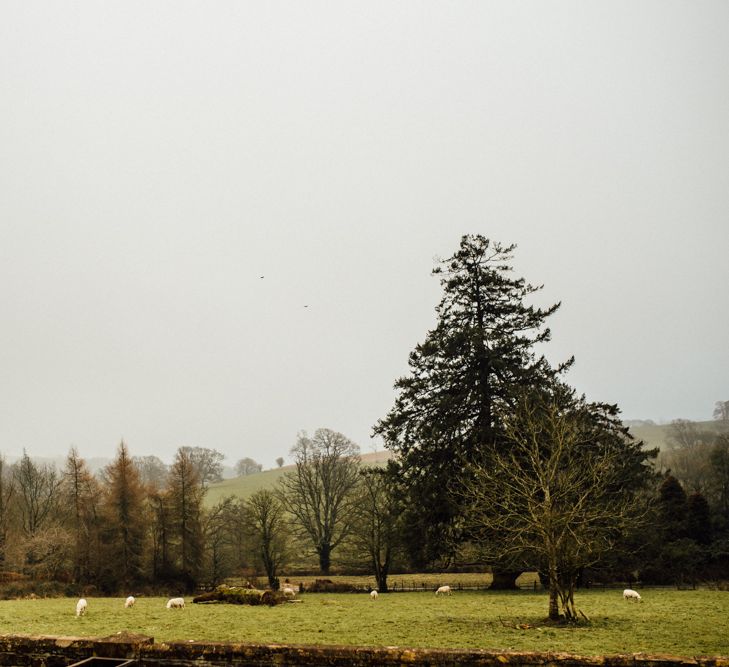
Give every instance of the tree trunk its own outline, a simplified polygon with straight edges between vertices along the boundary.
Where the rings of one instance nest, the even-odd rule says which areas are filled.
[[[512,590],[517,589],[516,580],[521,573],[521,571],[498,570],[494,568],[492,572],[493,580],[490,587],[493,590]]]
[[[321,544],[318,550],[319,561],[321,574],[328,575],[329,573],[331,562],[330,551],[331,553],[331,546],[328,544]]]
[[[376,575],[376,579],[377,585],[379,592],[387,592],[388,590],[387,580],[389,567],[383,566],[377,569]]]
[[[560,617],[558,588],[556,582],[550,580],[549,585],[549,619],[553,621],[559,621]]]

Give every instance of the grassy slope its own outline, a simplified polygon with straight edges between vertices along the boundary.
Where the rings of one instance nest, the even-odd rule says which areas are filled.
[[[726,619],[729,614],[729,593],[716,591],[643,590],[643,605],[622,601],[621,591],[579,591],[576,604],[592,619],[592,624],[571,628],[551,627],[542,623],[548,607],[545,593],[457,592],[450,597],[435,597],[432,592],[383,594],[374,602],[365,594],[303,594],[301,604],[285,604],[274,608],[221,605],[189,605],[183,610],[166,610],[163,598],[139,598],[134,609],[123,609],[123,598],[90,598],[87,617],[74,617],[75,599],[20,600],[0,602],[0,625],[5,633],[95,636],[111,635],[123,629],[153,636],[157,641],[204,640],[326,644],[385,645],[556,651],[595,655],[638,652],[669,653],[688,656],[702,654],[729,655],[729,636],[726,632]],[[503,626],[501,620],[532,626],[524,629]]]
[[[274,488],[281,476],[287,472],[293,470],[293,466],[285,466],[279,469],[272,469],[246,476],[229,479],[210,486],[206,495],[205,504],[210,507],[227,496],[234,495],[240,498],[248,498],[252,493],[265,488]],[[390,456],[390,452],[385,451],[364,454],[360,457],[365,465],[382,465]]]
[[[274,487],[281,475],[288,471],[292,470],[293,466],[285,466],[280,469],[272,469],[244,477],[229,479],[217,484],[211,485],[206,496],[206,505],[211,506],[226,496],[231,495],[246,498],[259,489]],[[668,437],[670,433],[670,424],[656,425],[631,426],[631,432],[638,440],[643,440],[647,447],[658,447],[665,450],[668,446]],[[383,464],[391,455],[389,451],[380,451],[373,453],[363,454],[362,459],[365,464]],[[717,432],[723,427],[719,421],[695,422],[700,430],[709,430]]]
[[[210,486],[206,499],[206,503],[209,507],[228,495],[235,495],[241,498],[246,498],[259,489],[268,488],[273,488],[282,474],[292,469],[294,466],[285,466],[280,469],[274,469],[251,475],[227,480]],[[670,425],[664,424],[662,425],[644,425],[631,427],[631,433],[637,438],[644,441],[647,447],[668,448],[667,439],[670,432]],[[383,464],[391,454],[387,450],[362,455],[363,462],[367,464]],[[705,422],[696,422],[697,427],[703,430],[719,431],[722,423],[715,421],[707,421]]]

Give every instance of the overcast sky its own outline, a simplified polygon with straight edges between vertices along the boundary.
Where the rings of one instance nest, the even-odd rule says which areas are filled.
[[[729,400],[729,3],[721,1],[492,2],[274,2],[41,2],[4,0],[0,9],[0,451],[7,455],[63,455],[75,444],[83,457],[111,456],[122,437],[134,455],[155,454],[169,461],[179,445],[213,447],[235,460],[248,455],[269,466],[293,446],[298,431],[327,427],[343,432],[369,452],[371,427],[393,404],[395,379],[407,371],[407,355],[433,325],[441,286],[430,274],[435,258],[451,255],[466,232],[517,245],[516,271],[533,283],[544,283],[543,302],[562,301],[546,355],[555,362],[576,355],[568,380],[591,399],[619,403],[625,418],[710,420],[715,400]]]

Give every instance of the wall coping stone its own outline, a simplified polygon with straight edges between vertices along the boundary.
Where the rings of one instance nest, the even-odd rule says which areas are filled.
[[[441,649],[388,646],[377,647],[342,645],[280,644],[190,641],[155,643],[152,637],[123,632],[106,637],[72,637],[41,635],[0,635],[0,666],[62,667],[92,656],[136,659],[142,667],[215,667],[225,665],[248,667],[288,666],[369,667],[408,665],[415,667],[697,667],[729,667],[729,656],[703,656],[689,657],[664,654],[616,654],[601,656],[584,656],[560,652],[499,651],[480,649]]]

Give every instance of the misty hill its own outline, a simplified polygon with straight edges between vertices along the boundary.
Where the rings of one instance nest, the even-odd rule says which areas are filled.
[[[215,504],[227,496],[234,495],[240,498],[247,498],[256,491],[267,488],[273,488],[284,473],[294,470],[294,464],[230,479],[226,479],[221,482],[210,485],[204,503],[209,507]],[[383,465],[392,455],[390,451],[384,450],[371,453],[362,454],[360,458],[365,465]]]
[[[671,424],[656,424],[648,420],[644,421],[638,420],[626,420],[625,424],[630,427],[630,432],[638,439],[644,441],[645,445],[650,448],[657,447],[662,450],[668,448],[669,444],[671,429]],[[710,431],[718,433],[727,428],[726,423],[715,420],[710,421],[692,422],[698,429],[704,431]]]

